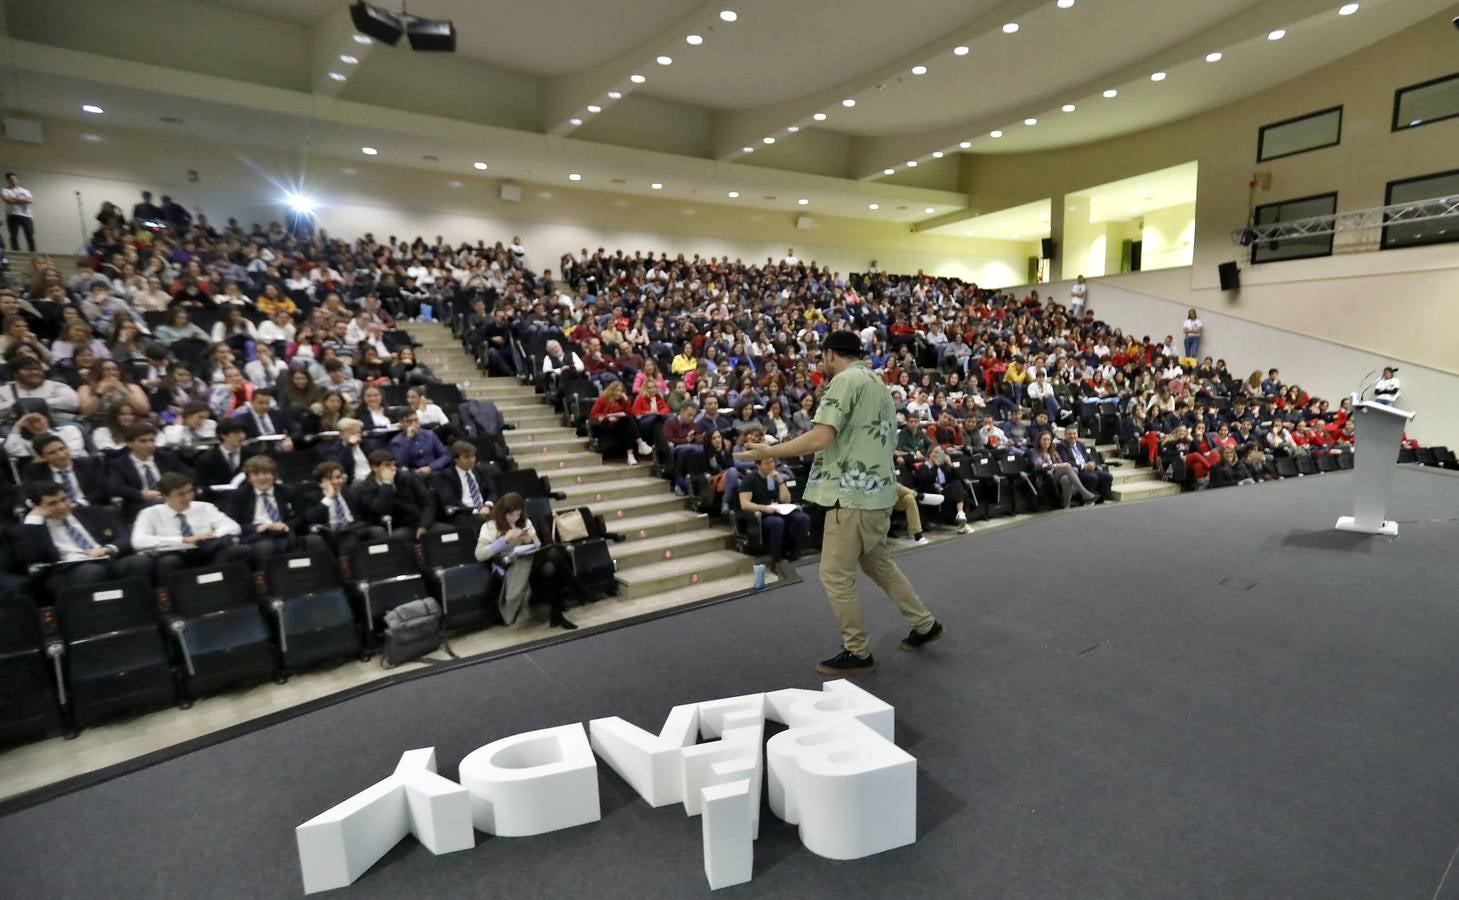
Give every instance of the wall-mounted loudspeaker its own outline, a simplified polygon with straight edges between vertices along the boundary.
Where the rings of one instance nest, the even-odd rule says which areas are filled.
[[[1221,291],[1233,291],[1239,289],[1239,270],[1236,261],[1220,263],[1218,269]]]
[[[500,187],[499,196],[502,201],[515,203],[520,201],[522,197],[522,190],[519,184],[503,183]]]
[[[1056,241],[1051,238],[1043,238],[1041,241],[1041,259],[1050,260],[1054,259],[1057,253],[1057,246]]]

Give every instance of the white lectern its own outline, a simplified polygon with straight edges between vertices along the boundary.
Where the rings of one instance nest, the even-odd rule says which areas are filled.
[[[1335,526],[1337,530],[1397,536],[1397,523],[1386,519],[1393,472],[1405,427],[1416,414],[1386,404],[1362,401],[1356,392],[1353,396],[1353,420],[1355,424],[1354,473],[1354,515],[1340,517]]]

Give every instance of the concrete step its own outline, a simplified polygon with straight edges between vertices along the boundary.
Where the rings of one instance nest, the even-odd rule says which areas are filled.
[[[1180,486],[1175,484],[1147,477],[1143,480],[1129,481],[1115,485],[1111,493],[1111,499],[1117,502],[1127,502],[1148,499],[1155,497],[1178,495],[1181,491]]]
[[[621,464],[604,465],[599,462],[596,454],[585,454],[593,458],[592,464],[561,467],[551,466],[543,467],[540,462],[533,465],[541,475],[549,477],[554,490],[565,490],[569,486],[610,482],[630,477],[643,468],[633,469]]]
[[[573,454],[587,451],[587,439],[576,436],[570,430],[562,429],[559,435],[544,437],[534,436],[534,440],[517,442],[511,439],[512,432],[508,432],[508,446],[514,457],[525,458],[544,455],[544,450],[548,454]]]
[[[753,570],[753,560],[749,557],[727,549],[618,569],[616,577],[619,585],[620,596],[631,599],[714,581],[718,579],[745,575]]]
[[[688,511],[685,500],[666,489],[662,492],[630,497],[610,498],[600,502],[595,501],[592,495],[553,502],[553,509],[569,509],[588,504],[594,514],[603,516],[610,532],[619,530],[619,522],[645,516],[654,516],[666,513]]]
[[[514,399],[506,400],[497,403],[498,409],[502,411],[509,419],[515,414],[544,411],[550,412],[555,416],[560,415],[539,396],[533,399]]]
[[[676,511],[631,517],[609,522],[608,527],[610,531],[624,534],[630,542],[655,538],[667,535],[700,530],[713,527],[710,518],[682,508]]]
[[[507,445],[515,451],[519,447],[531,448],[535,445],[576,443],[586,447],[586,438],[577,436],[573,430],[557,425],[540,425],[509,430],[505,434]]]
[[[624,543],[612,545],[612,555],[620,571],[661,561],[680,559],[727,549],[731,531],[714,528],[701,528],[700,530],[674,533],[658,537],[645,539],[630,539]]]
[[[1109,468],[1114,486],[1140,481],[1151,480],[1151,470],[1147,468],[1137,468],[1131,465]]]
[[[498,407],[506,421],[517,426],[517,428],[562,427],[559,414],[550,407],[538,405],[533,406],[505,409]]]
[[[521,468],[532,468],[538,470],[540,474],[551,475],[556,478],[561,470],[571,469],[580,470],[602,465],[601,456],[595,453],[575,451],[567,452],[556,451],[545,454],[539,451],[530,453],[524,452],[514,453],[512,457]],[[635,472],[620,463],[613,467],[603,467],[610,472],[620,473],[617,477],[629,477]]]
[[[637,477],[626,477],[615,480],[581,484],[557,484],[555,480],[552,488],[567,494],[566,502],[575,505],[591,505],[621,498],[656,496],[662,494],[673,495],[668,483],[662,479],[645,475]]]

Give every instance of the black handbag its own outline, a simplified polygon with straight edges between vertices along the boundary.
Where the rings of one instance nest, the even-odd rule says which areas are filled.
[[[438,649],[443,641],[441,608],[434,598],[427,597],[395,606],[384,615],[385,624],[381,654],[382,667],[387,668],[422,657]]]

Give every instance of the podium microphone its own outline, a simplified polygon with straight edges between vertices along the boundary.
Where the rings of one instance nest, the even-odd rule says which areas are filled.
[[[1359,388],[1353,395],[1354,402],[1361,401],[1366,393],[1376,385],[1377,378],[1375,376],[1380,375],[1380,370],[1376,369],[1366,374],[1360,379]]]

